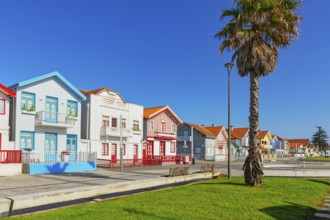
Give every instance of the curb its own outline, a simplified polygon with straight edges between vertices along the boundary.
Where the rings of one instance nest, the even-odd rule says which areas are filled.
[[[195,180],[212,179],[212,173],[199,173],[184,176],[172,177],[160,177],[152,180],[148,179],[143,180],[131,181],[117,183],[100,186],[83,187],[79,188],[64,190],[53,191],[49,192],[26,195],[19,196],[15,196],[4,198],[0,198],[0,217],[8,217],[14,211],[30,208],[52,204],[88,198],[107,194],[116,193],[159,186],[185,182]]]

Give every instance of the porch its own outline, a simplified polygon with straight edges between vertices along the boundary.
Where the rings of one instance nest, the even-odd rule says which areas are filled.
[[[32,174],[37,174],[71,172],[91,171],[96,170],[96,152],[72,152],[68,151],[60,152],[45,153],[45,152],[24,151],[22,155],[23,173]]]
[[[22,151],[20,150],[0,150],[0,176],[6,176],[17,175],[22,173]]]

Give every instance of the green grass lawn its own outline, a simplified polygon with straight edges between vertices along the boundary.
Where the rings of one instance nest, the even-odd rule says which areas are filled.
[[[183,186],[140,194],[127,196],[96,203],[92,203],[64,208],[53,211],[25,216],[17,216],[9,219],[47,219],[52,220],[59,219],[63,220],[80,219],[92,220],[97,219],[162,219],[166,220],[183,219],[279,219],[305,219],[311,216],[316,209],[322,206],[323,200],[328,192],[330,194],[330,179],[324,179],[281,178],[272,178],[268,177],[263,179],[263,186],[259,187],[248,187],[243,184],[244,180],[241,176],[230,179],[216,179]]]
[[[330,162],[330,157],[319,156],[317,157],[308,157],[304,160],[307,161],[319,161]]]

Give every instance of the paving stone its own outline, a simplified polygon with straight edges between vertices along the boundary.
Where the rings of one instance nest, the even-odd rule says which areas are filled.
[[[315,213],[314,215],[315,217],[324,218],[329,218],[330,220],[330,214],[319,213]]]
[[[330,203],[324,203],[324,206],[330,206]]]
[[[330,208],[328,207],[323,207],[319,210],[322,211],[330,212]]]

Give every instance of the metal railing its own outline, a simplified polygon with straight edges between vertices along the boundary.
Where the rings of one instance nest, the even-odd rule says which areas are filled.
[[[22,155],[22,163],[25,164],[48,164],[61,163],[70,162],[68,163],[75,162],[96,162],[97,158],[96,152],[69,152],[69,154],[66,150],[65,153],[57,152],[32,152],[24,151]]]
[[[38,111],[35,116],[35,120],[36,124],[43,125],[60,125],[70,127],[75,125],[75,116],[68,115],[64,113],[50,112],[42,111]]]
[[[22,151],[20,150],[0,150],[0,163],[5,164],[11,164],[18,163],[22,163]]]

